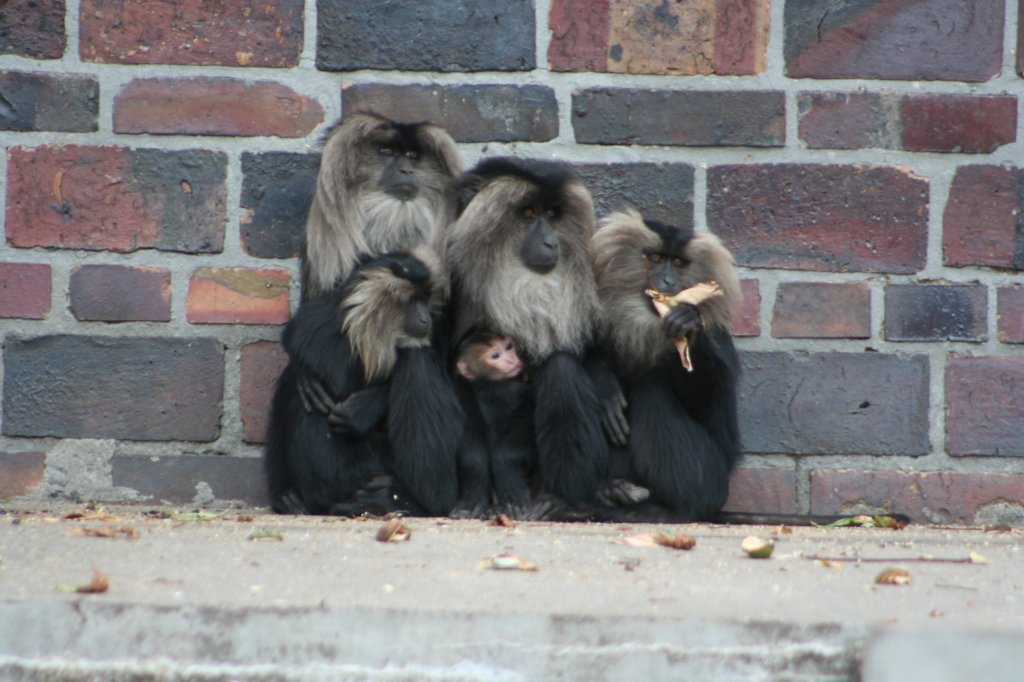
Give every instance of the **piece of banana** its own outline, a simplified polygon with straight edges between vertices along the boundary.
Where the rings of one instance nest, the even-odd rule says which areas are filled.
[[[709,299],[724,294],[720,286],[715,280],[696,284],[673,295],[666,294],[652,289],[646,289],[644,293],[651,298],[654,306],[660,316],[664,317],[670,309],[680,304],[685,303],[696,306]],[[684,338],[674,341],[683,367],[687,372],[693,372],[693,367],[689,348],[690,338],[697,332],[693,331]]]

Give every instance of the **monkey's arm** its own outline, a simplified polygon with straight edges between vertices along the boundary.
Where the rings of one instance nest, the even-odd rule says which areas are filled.
[[[389,385],[383,384],[356,391],[343,400],[333,404],[328,413],[328,422],[335,435],[363,437],[374,429],[384,418],[388,412],[389,398]]]
[[[601,422],[606,435],[611,443],[618,446],[623,446],[627,444],[630,430],[628,420],[625,413],[628,404],[621,385],[611,368],[606,358],[602,354],[594,352],[587,362],[587,369],[592,379],[599,400],[601,404]]]

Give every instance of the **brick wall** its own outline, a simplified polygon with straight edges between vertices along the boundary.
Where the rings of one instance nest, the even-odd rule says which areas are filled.
[[[399,118],[434,120],[451,130],[468,165],[488,154],[571,160],[591,187],[600,213],[632,203],[654,217],[717,232],[738,257],[747,301],[734,327],[743,357],[742,422],[746,459],[733,481],[731,509],[828,513],[892,507],[925,521],[1024,524],[1024,169],[1018,110],[1024,92],[1021,11],[1016,0],[507,0],[209,2],[197,0],[10,0],[0,8],[0,304],[2,408],[0,415],[0,499],[11,505],[53,497],[180,504],[235,499],[263,502],[259,455],[269,395],[283,358],[275,341],[298,297],[297,254],[322,131],[345,110],[370,107]]]

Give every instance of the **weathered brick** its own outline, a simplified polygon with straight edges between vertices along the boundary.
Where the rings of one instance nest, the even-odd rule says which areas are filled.
[[[987,473],[826,470],[811,471],[811,514],[846,514],[880,512],[893,512],[906,514],[915,522],[948,524],[955,523],[994,525],[1020,525],[1024,518],[1024,475]]]
[[[858,354],[840,353],[794,354],[778,352],[744,352],[741,357],[743,368],[740,391],[740,417],[743,449],[752,453],[880,455],[925,455],[929,449],[929,367],[926,355],[902,356],[867,353]]]
[[[881,167],[782,164],[719,166],[708,169],[708,225],[729,247],[742,266],[841,272],[915,273],[925,265],[927,239],[929,192],[928,181],[900,168]]]
[[[1017,98],[1013,96],[989,96],[981,97],[945,95],[907,96],[902,101],[902,114],[903,148],[909,151],[938,152],[988,153],[1016,140],[1017,116]]]
[[[6,452],[0,451],[0,500],[5,500],[13,497],[30,494],[42,484],[44,479],[45,453],[41,452]]]
[[[113,122],[115,132],[133,134],[180,134],[191,135],[304,137],[323,121],[323,109],[317,101],[299,94],[280,83],[269,81],[250,83],[228,78],[158,78],[134,80],[115,98]]]
[[[951,455],[1024,456],[1024,356],[1011,356],[965,357],[951,356],[947,363],[945,380],[947,413],[946,418],[947,449]]]
[[[56,146],[46,145],[35,148],[15,147],[9,150],[6,231],[10,245],[21,248],[48,247],[130,252],[144,248],[195,253],[212,253],[222,251],[226,213],[226,155],[206,150],[169,151],[116,147]]]
[[[271,402],[278,377],[287,363],[287,356],[280,344],[276,342],[261,341],[244,345],[241,350],[241,372],[239,398],[244,441],[250,443],[263,443],[269,415]]]
[[[985,285],[915,284],[891,284],[886,287],[884,335],[888,341],[984,341],[987,325],[987,293]]]
[[[205,501],[209,492],[218,500],[238,500],[250,505],[263,506],[269,504],[266,493],[266,485],[262,470],[262,460],[256,457],[194,456],[147,457],[143,456],[114,456],[112,460],[112,478],[114,486],[131,488],[157,502],[184,504]]]
[[[98,129],[97,124],[99,89],[98,81],[91,76],[14,72],[1,72],[0,77],[0,130],[25,131],[92,132]]]
[[[117,0],[82,0],[80,16],[80,53],[82,61],[128,64],[167,64],[260,67],[297,67],[303,41],[304,0],[278,0],[262,3],[197,0],[148,0],[144,2]]]
[[[791,514],[796,513],[796,475],[794,470],[787,469],[741,466],[731,473],[729,485],[729,495],[724,507],[724,511],[752,513],[768,513]]]
[[[490,0],[426,0],[404,3],[382,3],[377,0],[320,0],[317,4],[317,68],[330,71],[346,71],[369,69],[423,71],[528,71],[536,67],[534,2],[523,0],[497,3]]]
[[[1016,71],[1018,75],[1024,76],[1024,4],[1018,3],[1018,32],[1016,46]]]
[[[856,92],[805,92],[798,95],[799,123],[799,137],[811,148],[851,149],[866,148],[879,148],[898,149],[901,143],[899,109],[897,99],[876,93]]]
[[[573,169],[577,176],[588,186],[594,197],[598,217],[632,206],[642,213],[646,218],[684,227],[692,227],[694,223],[693,208],[694,174],[693,167],[685,164],[638,163],[634,164],[574,164]]]
[[[345,112],[374,111],[383,113],[394,119],[408,122],[429,121],[446,128],[457,142],[548,142],[558,135],[558,105],[553,91],[548,86],[532,85],[460,85],[454,86],[365,84],[343,86],[342,102]]]
[[[791,77],[888,79],[893,80],[940,80],[982,82],[998,75],[1001,67],[1004,3],[980,0],[863,0],[854,3],[838,0],[803,0],[786,3],[784,13],[784,53],[787,75]]]
[[[755,279],[745,279],[740,281],[741,290],[743,298],[740,306],[731,323],[731,333],[735,336],[759,336],[761,332],[761,318],[760,313],[761,299],[759,281]]]
[[[870,288],[866,282],[837,283],[808,283],[792,282],[779,284],[773,313],[772,336],[779,338],[869,338],[871,334],[870,317]]]
[[[775,147],[785,143],[785,105],[783,93],[776,91],[725,91],[711,92],[648,90],[613,88],[595,88],[574,92],[572,119],[577,142],[587,144]]]
[[[96,265],[81,265],[72,271],[69,284],[70,310],[77,320],[115,322],[140,321],[166,322],[170,320],[170,272],[165,269],[144,266]]]
[[[977,165],[958,167],[953,180],[943,218],[943,240],[944,262],[947,266],[958,267],[976,265],[1024,270],[1024,212],[1022,204],[1021,170],[998,166]]]
[[[554,71],[586,71],[680,75],[712,74],[749,75],[764,72],[769,28],[769,3],[759,0],[700,0],[672,4],[659,0],[555,0],[552,4],[549,22],[552,34],[547,57]]]
[[[3,433],[9,436],[84,438],[115,438],[135,440],[213,441],[219,436],[224,377],[224,346],[219,340],[207,338],[121,338],[54,335],[27,339],[7,337],[4,344]]]
[[[0,54],[13,54],[28,58],[43,59],[58,59],[62,57],[66,46],[65,23],[65,0],[9,0],[0,6]]]
[[[283,324],[289,319],[289,300],[290,274],[285,270],[234,268],[201,268],[193,272],[190,282],[186,310],[188,322],[195,324],[209,323],[220,324]]]
[[[998,340],[1002,343],[1012,343],[1017,344],[1024,343],[1024,287],[1017,284],[1010,286],[998,288],[997,316],[998,324]]]
[[[43,264],[0,263],[0,318],[46,319],[50,310],[51,292],[51,266]]]
[[[241,239],[244,250],[251,255],[264,258],[290,258],[300,255],[308,211],[315,187],[320,160],[319,154],[301,154],[286,152],[268,152],[264,153],[243,153],[241,161],[243,176],[241,194]]]

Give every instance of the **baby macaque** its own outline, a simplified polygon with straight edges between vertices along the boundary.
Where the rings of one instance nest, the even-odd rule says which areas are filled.
[[[524,365],[517,352],[513,341],[507,337],[486,333],[476,333],[463,342],[457,362],[457,368],[460,375],[469,381],[485,380],[490,381],[501,381],[517,378],[523,371]]]

